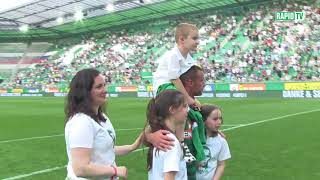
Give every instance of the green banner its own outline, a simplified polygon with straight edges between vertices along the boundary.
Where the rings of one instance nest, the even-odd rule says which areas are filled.
[[[215,83],[217,84],[213,84],[215,85],[214,88],[215,91],[229,91],[230,89],[230,84],[228,83]]]
[[[23,88],[23,93],[29,93],[29,89],[25,88]]]
[[[115,93],[116,91],[116,86],[113,86],[111,85],[107,87],[108,94],[109,93]]]
[[[59,88],[59,92],[66,93],[68,93],[68,89],[70,88]]]
[[[269,82],[265,83],[266,85],[266,90],[284,90],[284,83],[282,82]]]

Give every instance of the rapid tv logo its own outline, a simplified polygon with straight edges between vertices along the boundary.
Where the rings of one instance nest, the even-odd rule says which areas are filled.
[[[275,20],[280,21],[288,21],[303,20],[305,19],[305,13],[303,12],[276,12],[275,15]]]

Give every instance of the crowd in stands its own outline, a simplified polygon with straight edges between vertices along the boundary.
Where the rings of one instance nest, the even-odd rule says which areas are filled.
[[[135,28],[108,32],[102,37],[97,38],[92,37],[82,41],[75,50],[75,45],[61,48],[60,53],[29,68],[18,71],[15,77],[12,81],[0,84],[0,86],[13,87],[31,87],[44,88],[55,86],[61,87],[66,86],[75,72],[88,67],[93,67],[105,73],[108,83],[116,85],[143,85],[151,83],[151,76],[146,76],[155,70],[158,58],[167,50],[174,46],[174,33],[173,29],[178,22],[189,22],[194,23],[199,27],[201,36],[199,50],[193,53],[194,59],[205,69],[207,83],[222,82],[250,82],[273,81],[320,81],[320,12],[318,7],[304,4],[292,3],[282,4],[255,5],[251,7],[240,7],[232,10],[224,15],[221,11],[182,17],[175,19],[163,20],[153,23],[139,25]],[[305,12],[305,17],[303,21],[275,21],[275,13],[280,11]]]
[[[285,8],[274,8],[268,11],[264,7],[260,7],[257,11],[251,12],[239,22],[241,26],[240,30],[231,35],[231,48],[224,55],[224,63],[211,63],[205,59],[200,60],[205,64],[208,81],[217,82],[217,81],[226,82],[249,82],[272,81],[303,81],[307,80],[320,81],[320,62],[319,58],[320,52],[319,35],[315,35],[320,31],[319,23],[320,17],[318,9],[307,6],[295,4],[287,4]],[[306,16],[304,22],[292,22],[274,21],[274,12],[280,11],[289,11],[293,12],[298,11],[306,11]],[[209,57],[216,53],[216,48],[213,48],[209,53],[206,57]]]

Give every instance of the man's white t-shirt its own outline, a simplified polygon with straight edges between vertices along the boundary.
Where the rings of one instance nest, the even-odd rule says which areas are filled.
[[[85,148],[91,148],[92,152],[90,162],[100,165],[115,165],[115,152],[114,148],[116,135],[113,127],[109,119],[105,116],[107,122],[101,122],[101,125],[96,122],[89,116],[83,113],[77,113],[68,121],[65,127],[65,136],[66,146],[68,158],[67,172],[67,177],[73,180],[84,180],[87,178],[82,178],[76,177],[72,168],[72,164],[71,149],[80,147]],[[96,180],[106,180],[111,178],[109,177],[99,178],[89,178]]]
[[[187,58],[184,58],[181,54],[177,46],[174,47],[174,48],[169,51],[167,51],[164,55],[160,57],[158,61],[157,60],[158,66],[156,72],[153,73],[153,88],[154,94],[156,93],[159,86],[166,83],[170,83],[170,80],[177,79],[184,73],[188,70],[190,69],[190,67],[196,64],[192,57],[191,57],[189,53],[188,52]]]
[[[148,180],[162,180],[164,179],[164,175],[167,171],[168,172],[176,171],[175,180],[187,180],[187,174],[186,163],[183,157],[183,151],[181,146],[178,140],[174,134],[171,133],[166,135],[168,136],[175,140],[174,143],[174,147],[172,147],[172,149],[165,152],[160,150],[156,152],[156,148],[153,149],[153,158],[152,167],[150,171],[149,169],[148,176]]]
[[[206,155],[205,160],[201,162],[201,165],[198,170],[196,175],[196,179],[199,180],[207,180],[212,179],[215,173],[217,166],[217,162],[219,161],[223,161],[228,159],[232,157],[231,156],[228,144],[226,140],[218,134],[217,136],[213,137],[208,137],[206,141],[206,146],[204,147],[205,155]]]

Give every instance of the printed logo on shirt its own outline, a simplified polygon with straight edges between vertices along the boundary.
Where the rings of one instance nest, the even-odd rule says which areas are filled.
[[[108,133],[113,141],[113,148],[115,145],[115,135],[111,130],[107,130]]]
[[[193,123],[190,121],[186,123],[186,127],[187,126],[185,130],[184,131],[184,139],[192,139],[192,135]]]
[[[192,130],[198,127],[198,126],[197,122],[193,122],[192,126]]]
[[[214,157],[211,156],[211,152],[209,148],[206,145],[204,146],[203,147],[205,155],[205,159],[199,163],[199,168],[198,166],[199,173],[208,173],[209,169],[208,168],[208,164],[210,160],[214,158]]]

